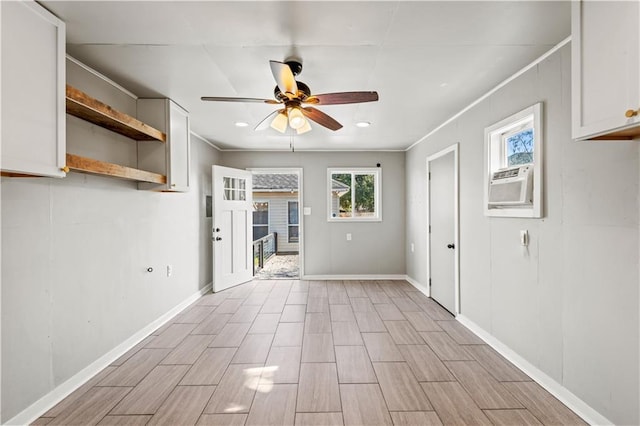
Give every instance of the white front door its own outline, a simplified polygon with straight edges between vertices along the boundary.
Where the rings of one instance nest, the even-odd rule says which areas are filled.
[[[252,212],[252,172],[219,166],[212,166],[213,208],[213,227],[212,231],[213,249],[213,291],[216,292],[248,281],[253,278]]]
[[[457,248],[455,239],[456,207],[455,151],[451,150],[428,161],[429,179],[429,212],[430,238],[429,250],[430,258],[429,264],[430,292],[432,298],[453,314],[457,314],[456,289],[456,252]]]

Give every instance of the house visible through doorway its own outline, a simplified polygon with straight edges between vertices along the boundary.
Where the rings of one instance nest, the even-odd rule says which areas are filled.
[[[300,277],[301,237],[302,232],[301,217],[301,196],[300,192],[301,170],[297,169],[261,169],[253,171],[253,242],[254,274],[256,279],[291,279]]]

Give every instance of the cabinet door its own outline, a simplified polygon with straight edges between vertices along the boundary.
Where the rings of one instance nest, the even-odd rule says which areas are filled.
[[[43,176],[64,177],[65,173],[61,170],[65,165],[66,144],[65,125],[65,24],[35,2],[1,1],[0,6],[1,10],[2,102],[1,110],[2,132],[2,142],[0,168],[5,172]]]
[[[639,67],[640,55],[640,7],[637,1],[584,1],[572,3],[572,56],[573,138],[583,139],[640,124],[639,116],[629,118],[624,115],[627,110],[638,110],[640,106],[640,71]]]
[[[190,128],[188,112],[170,100],[169,105],[169,116],[168,159],[169,169],[167,175],[169,190],[178,191],[188,191],[190,184]]]

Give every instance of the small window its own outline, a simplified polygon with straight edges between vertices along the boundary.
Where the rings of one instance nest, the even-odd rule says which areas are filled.
[[[288,243],[295,243],[299,242],[299,224],[298,205],[298,201],[288,201]]]
[[[254,209],[253,214],[253,241],[259,240],[261,238],[269,234],[269,202],[254,202],[253,205]]]
[[[502,141],[505,158],[503,159],[504,167],[510,167],[519,165],[532,164],[534,161],[534,142],[533,119],[516,128],[502,135]]]
[[[328,169],[328,221],[381,221],[380,190],[380,182],[381,168],[359,169]]]
[[[224,192],[224,200],[231,200],[246,201],[246,180],[241,178],[225,177],[223,178]]]

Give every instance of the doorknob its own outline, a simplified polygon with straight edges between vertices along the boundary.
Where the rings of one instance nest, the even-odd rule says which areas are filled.
[[[453,244],[449,244],[448,243],[447,248],[451,249],[455,249],[455,244],[451,243]]]
[[[215,228],[215,232],[220,232],[220,228]]]

